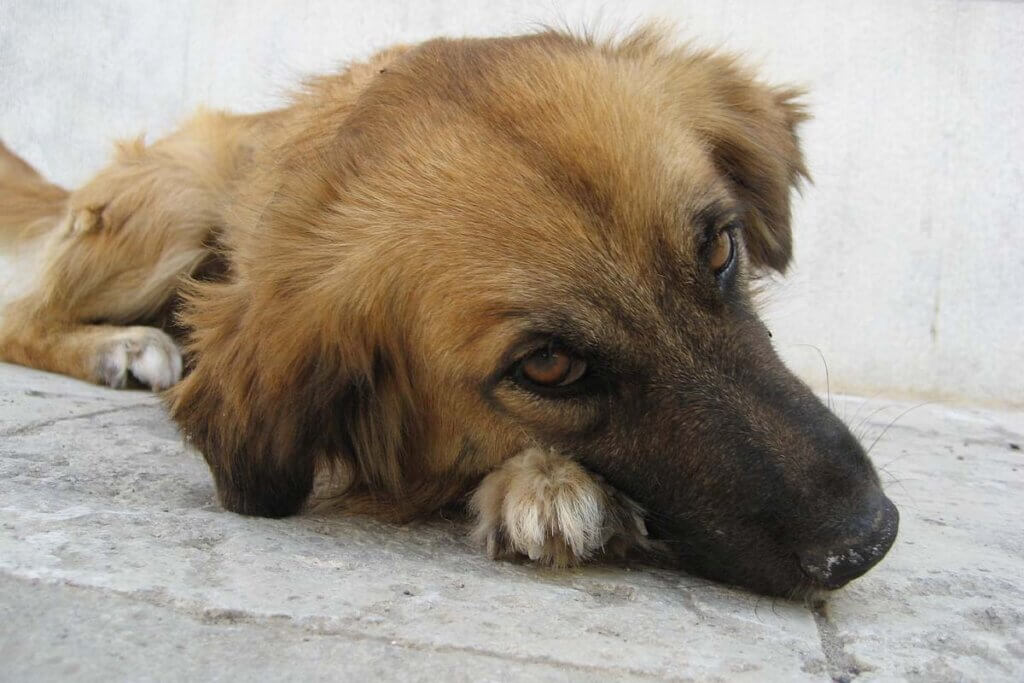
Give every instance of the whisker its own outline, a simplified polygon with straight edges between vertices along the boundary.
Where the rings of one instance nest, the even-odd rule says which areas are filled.
[[[869,398],[865,398],[858,406],[852,417],[848,420],[843,419],[853,432],[854,429],[852,424],[857,418],[859,416],[862,409],[880,396],[882,391],[877,392]]]
[[[931,403],[930,401],[926,401],[911,407],[901,413],[888,424],[885,428],[874,440],[871,445],[866,452],[868,455],[874,447],[895,423],[914,410]],[[890,464],[895,461],[890,461]]]
[[[854,431],[860,430],[864,426],[869,423],[872,418],[879,413],[887,409],[892,407],[892,405],[883,405],[866,416],[857,426]],[[866,435],[866,431],[858,437],[859,439]]]
[[[829,410],[833,410],[830,387],[830,376],[828,366],[824,356],[820,348],[812,344],[796,344],[793,346],[802,347],[808,347],[814,349],[818,354],[824,367],[826,382],[826,405]]]
[[[880,467],[887,467],[901,460],[911,454],[908,452],[904,452],[899,455],[891,459],[885,463]]]
[[[903,493],[910,501],[915,508],[918,507],[915,499],[903,483],[904,480],[897,478],[883,466],[876,467],[889,477],[889,481],[885,482],[886,486],[891,485],[898,485]]]

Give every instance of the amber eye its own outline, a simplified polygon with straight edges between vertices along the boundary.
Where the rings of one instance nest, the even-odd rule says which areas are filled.
[[[547,387],[566,386],[575,382],[582,377],[587,367],[586,362],[572,355],[563,349],[552,346],[548,346],[533,353],[525,358],[520,365],[521,375],[528,381],[540,386]]]
[[[734,249],[734,242],[731,230],[723,230],[719,232],[712,245],[709,257],[709,265],[717,275],[726,269],[732,261]]]

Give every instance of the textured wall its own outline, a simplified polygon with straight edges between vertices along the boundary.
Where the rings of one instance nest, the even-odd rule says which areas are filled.
[[[273,105],[296,79],[395,41],[409,41],[436,35],[522,32],[541,22],[620,29],[648,17],[678,20],[684,36],[746,52],[771,80],[805,83],[815,117],[802,131],[816,184],[806,189],[796,211],[797,259],[791,277],[769,289],[767,316],[781,352],[802,376],[822,388],[825,376],[815,344],[828,361],[833,390],[1024,404],[1024,241],[1018,225],[1024,218],[1024,136],[1021,129],[1024,93],[1024,3],[944,0],[857,2],[738,0],[628,3],[468,1],[375,2],[221,0],[217,2],[3,0],[0,7],[0,137],[56,181],[73,186],[103,164],[111,137],[164,132],[199,103],[250,111]]]

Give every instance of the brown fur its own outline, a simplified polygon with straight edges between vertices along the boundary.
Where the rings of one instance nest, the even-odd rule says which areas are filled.
[[[70,195],[47,183],[7,150],[0,150],[0,231],[28,239],[50,226],[39,286],[8,308],[0,333],[0,359],[117,385],[130,377],[160,389],[177,379],[169,333],[184,332],[188,373],[167,393],[172,415],[209,464],[225,507],[246,514],[285,516],[304,507],[318,473],[342,482],[326,504],[394,519],[410,519],[462,498],[489,472],[473,499],[480,537],[494,555],[522,553],[557,565],[583,560],[608,545],[648,544],[640,506],[615,489],[644,493],[647,507],[671,503],[629,443],[662,427],[640,425],[605,457],[608,441],[587,441],[630,411],[610,412],[606,400],[545,401],[519,388],[502,372],[533,335],[571,329],[580,346],[598,348],[623,384],[661,386],[661,375],[703,377],[719,398],[733,395],[714,364],[733,353],[714,318],[725,305],[706,287],[698,238],[703,226],[733,215],[744,224],[737,301],[745,301],[750,275],[764,269],[784,270],[790,258],[790,190],[806,173],[794,129],[805,116],[793,89],[763,86],[729,56],[672,47],[647,30],[618,43],[597,43],[557,33],[488,40],[437,41],[389,49],[338,74],[315,79],[284,109],[250,117],[203,111],[173,135],[148,146],[140,140],[123,143],[111,165]],[[772,410],[738,393],[728,406],[748,416],[755,432],[779,443],[798,438],[775,424]],[[699,449],[681,457],[710,491],[723,476],[701,467]],[[759,338],[760,328],[738,322],[736,339]],[[587,470],[605,473],[616,489]]]

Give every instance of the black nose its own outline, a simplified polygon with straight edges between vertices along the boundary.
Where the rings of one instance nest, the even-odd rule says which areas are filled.
[[[888,498],[880,495],[880,503],[874,506],[874,514],[870,514],[852,529],[845,539],[830,542],[799,554],[800,565],[804,573],[817,584],[828,589],[837,589],[863,574],[880,561],[892,546],[898,532],[899,516],[896,508]]]

